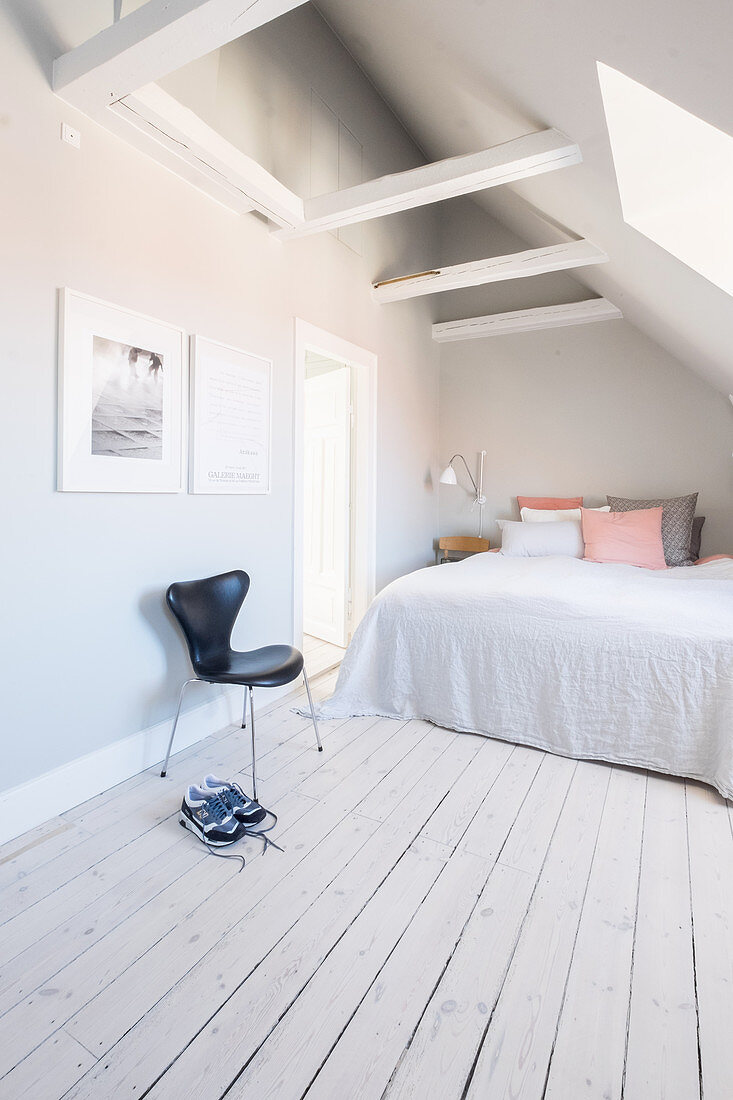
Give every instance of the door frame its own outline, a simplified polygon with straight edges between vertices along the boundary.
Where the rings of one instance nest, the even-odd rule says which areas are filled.
[[[293,635],[296,646],[303,643],[304,558],[304,385],[306,370],[306,352],[311,351],[352,367],[352,403],[354,411],[354,429],[352,438],[351,555],[352,624],[361,620],[375,594],[376,588],[376,425],[377,355],[301,319],[295,318],[293,466]]]
[[[313,509],[313,536],[317,538],[321,568],[306,576],[307,556],[306,551],[303,574],[304,590],[304,633],[344,648],[348,644],[351,627],[353,514],[352,503],[354,493],[353,462],[352,454],[354,429],[353,406],[353,371],[349,366],[330,361],[331,369],[310,378],[308,373],[309,355],[306,351],[306,376],[304,380],[305,484],[309,481],[309,467],[318,452],[324,465],[310,470],[315,476],[312,495],[304,490],[304,529],[308,529],[308,508]],[[326,497],[324,480],[327,476],[326,453],[323,444],[326,438],[335,439],[336,451],[334,457],[332,502],[335,506],[331,531],[332,540],[324,539],[324,528]],[[333,553],[340,549],[339,562],[331,561],[337,575],[323,576],[324,551]],[[330,616],[316,613],[316,607],[323,607],[329,594],[333,596]],[[311,430],[320,444],[316,453],[310,453]],[[313,401],[318,409],[316,418],[321,427],[314,427],[311,418],[314,408]],[[313,597],[317,591],[318,597],[310,607],[310,619],[305,613],[309,606],[309,596]]]

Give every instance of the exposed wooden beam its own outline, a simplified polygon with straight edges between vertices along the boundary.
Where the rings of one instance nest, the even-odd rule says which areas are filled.
[[[252,204],[245,195],[230,185],[217,173],[206,174],[200,167],[183,159],[175,142],[168,142],[158,131],[125,108],[125,99],[106,112],[104,119],[104,128],[114,134],[157,163],[236,214],[245,214],[253,210]]]
[[[280,226],[295,227],[303,221],[303,201],[257,163],[225,139],[195,114],[155,84],[151,84],[126,97],[111,108],[112,112],[135,128],[127,136],[131,140],[136,130],[153,139],[186,168],[188,178],[200,188],[240,213],[255,209]]]
[[[296,230],[276,232],[277,239],[289,239],[336,228],[495,186],[578,163],[582,160],[578,146],[563,134],[553,128],[524,136],[481,152],[451,158],[380,178],[339,191],[305,200],[305,223]]]
[[[439,342],[447,342],[487,337],[522,331],[529,331],[583,324],[622,317],[621,310],[603,297],[581,302],[509,312],[432,325],[433,339]]]
[[[373,285],[372,298],[379,303],[392,302],[444,291],[533,276],[539,274],[606,262],[608,255],[586,239],[572,242],[481,260],[388,280]]]
[[[306,0],[150,0],[144,5],[57,59],[53,67],[53,90],[66,102],[95,118],[106,107],[138,89],[303,4]]]

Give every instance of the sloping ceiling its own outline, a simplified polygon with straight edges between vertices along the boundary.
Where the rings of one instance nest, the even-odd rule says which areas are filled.
[[[623,222],[595,63],[601,60],[733,136],[733,7],[728,0],[619,0],[603,4],[580,0],[513,0],[319,0],[316,5],[431,160],[478,150],[547,126],[559,127],[580,144],[584,164],[485,192],[478,200],[502,223],[534,248],[563,239],[562,228],[589,239],[609,253],[611,262],[574,275],[577,282],[621,306],[627,319],[726,393],[733,388],[733,299]],[[485,289],[485,312],[493,311],[490,287]]]

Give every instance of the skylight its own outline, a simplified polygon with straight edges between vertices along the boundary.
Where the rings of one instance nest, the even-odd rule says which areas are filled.
[[[632,79],[598,61],[597,65],[624,221],[728,293],[733,295],[733,138]]]

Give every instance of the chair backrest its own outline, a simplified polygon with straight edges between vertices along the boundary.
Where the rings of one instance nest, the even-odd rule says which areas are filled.
[[[166,593],[166,600],[186,639],[193,668],[196,672],[202,667],[210,669],[215,668],[218,660],[230,652],[231,632],[250,585],[250,578],[244,571],[236,570],[200,580],[172,583]]]

